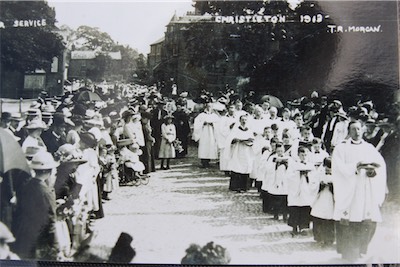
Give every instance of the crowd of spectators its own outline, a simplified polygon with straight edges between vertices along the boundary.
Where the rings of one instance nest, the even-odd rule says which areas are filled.
[[[103,205],[111,200],[110,193],[122,186],[146,185],[156,170],[155,160],[160,159],[160,170],[169,170],[174,163],[173,159],[187,156],[191,140],[197,142],[198,154],[202,168],[210,168],[212,160],[218,162],[220,170],[230,177],[229,190],[243,193],[255,186],[261,194],[264,212],[272,214],[274,219],[288,223],[293,229],[293,235],[303,235],[312,220],[315,240],[328,246],[335,242],[335,221],[340,221],[342,226],[351,223],[358,207],[349,208],[353,203],[339,203],[341,198],[353,197],[352,193],[339,192],[338,188],[348,181],[348,176],[339,181],[338,174],[347,164],[357,164],[353,172],[358,180],[360,176],[373,177],[374,185],[359,195],[374,194],[373,200],[366,197],[362,200],[373,208],[359,216],[355,222],[378,222],[380,218],[375,206],[380,206],[387,191],[385,160],[379,155],[397,134],[395,121],[391,121],[376,110],[372,101],[359,102],[345,109],[340,100],[320,97],[316,91],[309,96],[284,103],[270,95],[255,100],[253,93],[243,98],[231,90],[216,95],[203,91],[197,99],[190,99],[187,92],[163,97],[156,86],[120,85],[107,87],[85,86],[67,92],[62,96],[49,96],[43,91],[24,114],[3,112],[1,116],[1,127],[19,143],[31,169],[28,175],[12,172],[2,174],[1,191],[1,229],[1,242],[10,245],[13,252],[8,258],[18,256],[23,259],[70,260],[82,244],[89,242],[92,234],[91,221],[104,217]],[[352,259],[365,252],[369,239],[356,240],[364,243],[363,249],[354,252],[354,246],[346,246],[346,230],[354,233],[356,226],[350,230],[341,228],[338,252]],[[357,152],[370,156],[350,163],[347,154],[352,149],[342,148],[349,142],[364,143],[363,139],[371,145]],[[375,225],[367,229],[372,237]],[[355,181],[353,190],[360,190]],[[198,246],[190,251],[202,251]],[[339,205],[342,213],[336,215]]]

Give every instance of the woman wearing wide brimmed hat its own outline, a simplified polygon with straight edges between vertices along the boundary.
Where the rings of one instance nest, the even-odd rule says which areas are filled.
[[[124,122],[125,120],[125,124],[123,127],[123,135],[127,138],[131,139],[134,143],[138,143],[139,146],[142,147],[145,145],[144,140],[144,138],[142,126],[140,121],[141,117],[140,113],[136,113],[130,112],[128,110],[128,115],[125,115]]]
[[[170,169],[170,159],[174,158],[176,157],[175,152],[174,142],[176,139],[176,128],[174,124],[173,123],[174,116],[173,116],[169,114],[164,117],[165,122],[162,124],[161,129],[161,136],[162,136],[159,153],[158,155],[161,160],[161,169],[166,170],[166,169]],[[166,165],[164,168],[164,160],[166,160]]]
[[[55,233],[56,209],[56,204],[54,192],[51,189],[54,185],[56,173],[56,169],[59,165],[49,152],[41,151],[34,156],[30,165],[35,172],[34,178],[30,180],[22,190],[21,197],[18,199],[17,208],[15,231],[16,240],[14,250],[22,259],[55,260],[57,256],[57,247]]]
[[[96,152],[97,146],[97,142],[94,134],[88,132],[80,133],[80,148],[83,153],[83,159],[88,161],[77,168],[77,174],[76,178],[78,183],[82,184],[82,188],[80,194],[80,196],[87,199],[88,203],[88,209],[94,212],[101,211],[101,201],[99,201],[98,182],[98,178],[100,171],[100,166],[98,162],[98,153]],[[98,217],[102,217],[100,213]]]
[[[36,146],[41,147],[45,150],[47,151],[47,147],[41,137],[43,130],[47,128],[45,124],[42,120],[37,119],[30,121],[30,122],[24,129],[28,130],[28,135],[22,144],[22,148],[24,153],[26,152],[26,148],[30,146]]]
[[[59,148],[55,154],[56,157],[59,157],[60,161],[60,165],[57,171],[57,178],[54,187],[57,199],[59,198],[74,199],[78,198],[80,189],[81,186],[76,182],[76,171],[78,167],[82,164],[87,163],[87,160],[83,159],[83,155],[82,151],[75,146],[71,144],[64,144]]]

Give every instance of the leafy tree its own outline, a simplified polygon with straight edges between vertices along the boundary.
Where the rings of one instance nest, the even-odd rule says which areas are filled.
[[[80,26],[76,31],[76,43],[81,43],[80,50],[91,50],[112,51],[116,45],[114,41],[108,33],[100,31],[100,29],[96,27],[84,26]]]
[[[138,59],[139,55],[137,51],[129,46],[124,46],[120,45],[115,48],[116,50],[121,52],[121,56],[122,60],[121,65],[121,73],[125,79],[129,79],[132,78],[137,68],[137,64],[136,60]]]
[[[148,76],[148,69],[145,56],[141,53],[138,56],[137,60],[136,58],[136,65],[137,67],[136,74],[139,82],[143,83],[147,82]]]
[[[44,1],[0,1],[0,18],[6,25],[5,29],[0,29],[0,46],[1,66],[6,70],[27,71],[31,71],[42,68],[47,69],[51,64],[53,57],[58,56],[62,53],[64,47],[61,36],[55,33],[55,11]],[[46,26],[40,27],[12,27],[14,20],[31,20],[34,19],[46,19]]]
[[[324,14],[318,4],[307,1],[298,6],[295,10],[291,9],[287,1],[196,1],[195,6],[200,14],[225,15],[253,15],[280,14],[296,22],[282,23],[248,23],[236,24],[192,22],[184,34],[186,45],[185,49],[188,55],[188,66],[192,73],[201,73],[200,69],[205,70],[209,73],[220,73],[231,87],[238,88],[238,77],[250,78],[250,82],[242,89],[256,91],[259,95],[267,93],[274,94],[283,98],[300,96],[324,86],[336,48],[337,36],[327,33],[327,24],[332,23],[326,18],[320,23],[300,24],[299,15],[304,14],[314,15],[319,14]],[[316,79],[305,79],[308,75],[314,78],[318,72]],[[208,80],[205,75],[202,80]]]

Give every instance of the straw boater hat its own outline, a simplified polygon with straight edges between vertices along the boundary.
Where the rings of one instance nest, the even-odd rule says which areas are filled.
[[[30,108],[29,110],[28,108],[27,115],[28,116],[37,116],[41,115],[41,113],[40,109],[36,108]]]
[[[46,105],[41,108],[42,112],[55,113],[56,111],[53,105],[49,104]]]
[[[28,125],[26,126],[24,127],[29,130],[38,129],[46,129],[47,127],[45,123],[40,119],[35,119],[31,121],[30,121]]]
[[[10,120],[19,121],[23,121],[22,115],[19,113],[12,113],[11,116]]]
[[[132,139],[121,139],[117,141],[117,146],[120,147],[131,145],[133,143]]]
[[[53,118],[53,114],[49,112],[43,112],[42,115],[42,119],[52,119]]]
[[[53,157],[49,152],[45,151],[41,151],[37,153],[36,153],[32,160],[30,164],[30,167],[35,170],[46,170],[55,168],[59,166],[59,163],[55,161]]]
[[[31,103],[33,104],[30,105],[30,109],[39,109],[41,105],[39,102],[35,101]]]

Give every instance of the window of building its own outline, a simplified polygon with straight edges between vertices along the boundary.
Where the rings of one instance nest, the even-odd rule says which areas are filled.
[[[24,77],[24,89],[33,90],[44,90],[45,88],[45,75],[37,75],[31,74],[33,75],[26,74]]]

